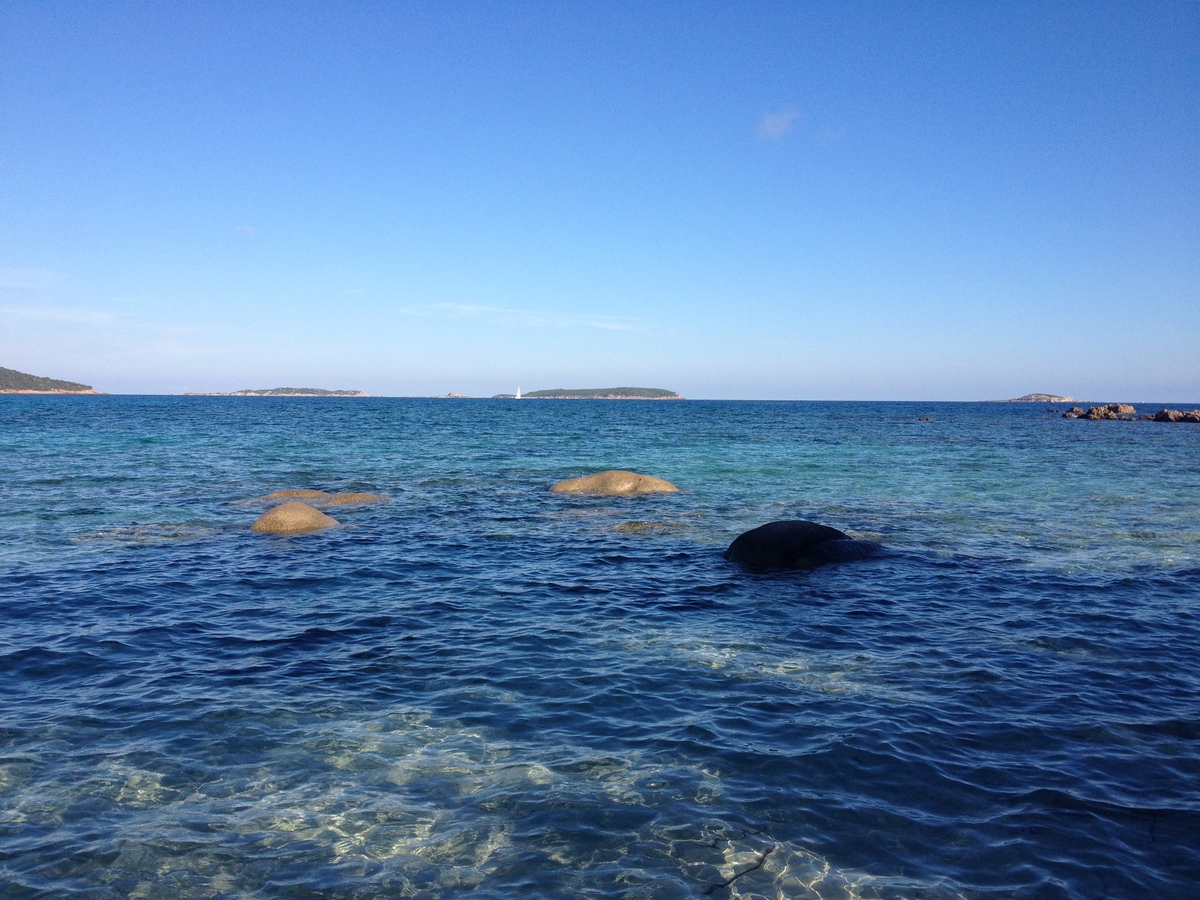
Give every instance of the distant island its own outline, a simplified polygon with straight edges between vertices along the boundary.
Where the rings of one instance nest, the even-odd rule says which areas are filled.
[[[1084,402],[1073,397],[1056,395],[1041,393],[1033,393],[1016,398],[994,402],[1065,403],[1073,403]]]
[[[615,387],[613,388],[585,389],[555,389],[541,390],[520,394],[497,394],[494,399],[560,399],[567,400],[590,399],[621,400],[685,400],[679,393],[663,389],[631,387]]]
[[[208,392],[187,392],[184,396],[252,397],[367,397],[371,395],[361,391],[345,390],[330,390],[318,388],[309,388],[282,387],[270,389],[245,389],[228,393]]]
[[[93,387],[88,385],[67,381],[32,375],[0,367],[0,393],[39,394],[97,394]]]

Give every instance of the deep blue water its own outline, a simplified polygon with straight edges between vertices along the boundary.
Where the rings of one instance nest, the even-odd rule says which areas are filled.
[[[1200,885],[1200,425],[1063,420],[1037,404],[449,401],[0,396],[0,894],[6,897],[765,897],[1199,897]],[[720,557],[739,531],[780,518],[810,518],[883,543],[886,552],[869,560],[791,574],[746,574]],[[242,502],[277,489],[381,491],[390,503],[335,511],[342,527],[287,539],[248,530],[264,506]],[[549,494],[554,481],[606,468],[629,468],[671,479],[684,493],[612,500]]]

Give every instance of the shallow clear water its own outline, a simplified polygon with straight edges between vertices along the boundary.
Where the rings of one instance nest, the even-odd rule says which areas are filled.
[[[618,897],[1126,897],[1195,895],[1200,878],[1200,425],[1062,420],[1038,404],[668,403],[175,398],[15,396],[0,398],[0,887],[5,897],[444,897],[465,894]],[[720,557],[739,531],[780,518],[811,518],[884,543],[877,558],[794,574],[745,574]],[[384,492],[390,503],[335,511],[343,527],[292,539],[249,532],[262,507],[245,499],[298,487]],[[667,477],[684,493],[613,500],[549,494],[555,480],[616,466]]]

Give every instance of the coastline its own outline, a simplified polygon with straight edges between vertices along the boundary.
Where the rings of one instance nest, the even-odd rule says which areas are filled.
[[[105,392],[93,390],[78,391],[68,390],[45,390],[23,389],[0,389],[0,394],[42,395],[105,395]]]

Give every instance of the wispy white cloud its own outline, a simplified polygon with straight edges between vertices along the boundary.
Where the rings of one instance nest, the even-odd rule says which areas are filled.
[[[64,277],[58,273],[44,269],[28,268],[0,268],[0,289],[21,290],[50,290],[60,285]]]
[[[643,326],[636,320],[625,317],[582,315],[569,315],[521,309],[457,303],[436,303],[418,307],[403,308],[399,310],[402,314],[420,317],[463,318],[485,318],[500,322],[528,327],[555,328],[587,328],[612,331],[629,331],[638,330]]]
[[[765,115],[758,124],[758,132],[761,137],[768,138],[778,138],[788,133],[792,128],[794,124],[800,117],[800,112],[792,107],[786,107],[776,113]]]
[[[92,326],[112,323],[117,317],[110,312],[79,307],[59,307],[51,306],[7,305],[0,307],[0,316],[12,319],[70,325],[87,325]]]
[[[235,228],[236,232],[249,239],[257,237],[258,229],[250,225],[242,225]]]

